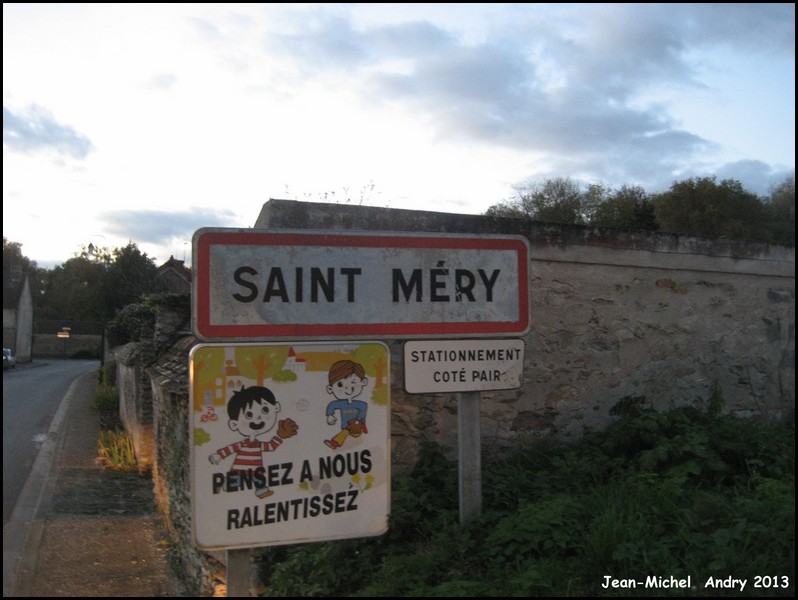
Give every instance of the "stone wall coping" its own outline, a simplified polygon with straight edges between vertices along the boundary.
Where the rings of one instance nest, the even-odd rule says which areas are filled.
[[[271,199],[263,205],[254,229],[281,229],[420,232],[431,233],[523,235],[530,241],[532,261],[561,262],[675,270],[686,270],[784,277],[794,279],[795,247],[755,241],[720,238],[707,238],[646,231],[613,229],[545,223],[525,219],[310,202],[291,200]],[[715,259],[707,266],[707,257]]]

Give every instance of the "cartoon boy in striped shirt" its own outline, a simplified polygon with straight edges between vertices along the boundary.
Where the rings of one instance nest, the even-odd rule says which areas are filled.
[[[298,426],[291,418],[277,422],[277,414],[280,410],[280,406],[270,389],[260,386],[252,386],[248,388],[242,386],[241,390],[234,392],[227,406],[229,420],[228,424],[231,430],[236,431],[244,437],[243,441],[233,443],[220,449],[209,456],[209,461],[217,466],[224,459],[234,454],[235,456],[228,478],[251,478],[254,484],[256,496],[260,498],[266,498],[274,493],[267,485],[262,457],[262,453],[273,451],[282,444],[283,440],[297,434]],[[267,434],[277,424],[277,433],[268,442],[256,439]]]

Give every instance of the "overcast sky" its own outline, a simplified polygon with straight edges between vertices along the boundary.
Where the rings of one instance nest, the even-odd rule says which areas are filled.
[[[478,214],[513,195],[523,182],[566,176],[585,183],[637,184],[652,192],[666,190],[673,181],[703,175],[737,179],[753,192],[764,194],[794,171],[795,129],[794,4],[195,4],[159,5],[3,4],[3,235],[42,267],[61,264],[90,243],[111,248],[133,242],[160,264],[173,255],[190,263],[192,233],[200,227],[251,227],[269,197]]]

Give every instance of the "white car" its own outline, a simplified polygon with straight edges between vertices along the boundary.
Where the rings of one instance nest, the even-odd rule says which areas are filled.
[[[16,360],[14,355],[11,350],[12,349],[7,348],[3,348],[3,369],[15,368],[16,364]]]

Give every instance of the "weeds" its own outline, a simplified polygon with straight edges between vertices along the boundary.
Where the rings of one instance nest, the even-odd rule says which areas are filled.
[[[97,443],[98,457],[94,460],[97,464],[107,469],[129,472],[138,470],[132,442],[129,435],[121,427],[119,423],[119,393],[117,388],[100,382],[92,399],[92,406],[100,415],[101,429]],[[113,369],[101,371],[106,379],[109,373],[116,373]]]
[[[107,385],[99,384],[92,399],[92,407],[100,413],[118,412],[119,408],[119,395],[117,387]]]
[[[383,537],[263,549],[261,565],[269,596],[551,596],[640,595],[641,589],[603,589],[604,576],[643,579],[648,576],[692,577],[694,590],[664,589],[648,590],[649,595],[736,595],[730,590],[704,589],[705,580],[715,576],[748,578],[750,595],[793,596],[795,571],[795,448],[794,421],[771,429],[720,415],[718,394],[714,394],[706,412],[684,408],[660,414],[644,406],[644,398],[632,398],[617,410],[618,422],[607,430],[569,446],[528,446],[483,467],[483,513],[463,528],[458,524],[456,466],[445,460],[439,447],[425,444],[413,474],[394,478],[390,530]],[[753,577],[762,573],[789,577],[790,588],[752,589]]]
[[[99,455],[95,460],[96,463],[104,468],[120,471],[129,472],[137,471],[138,467],[134,451],[132,442],[129,435],[124,430],[104,430],[100,432],[97,446]]]
[[[112,359],[106,361],[101,367],[97,369],[97,377],[99,385],[112,386],[116,386],[116,361]]]

